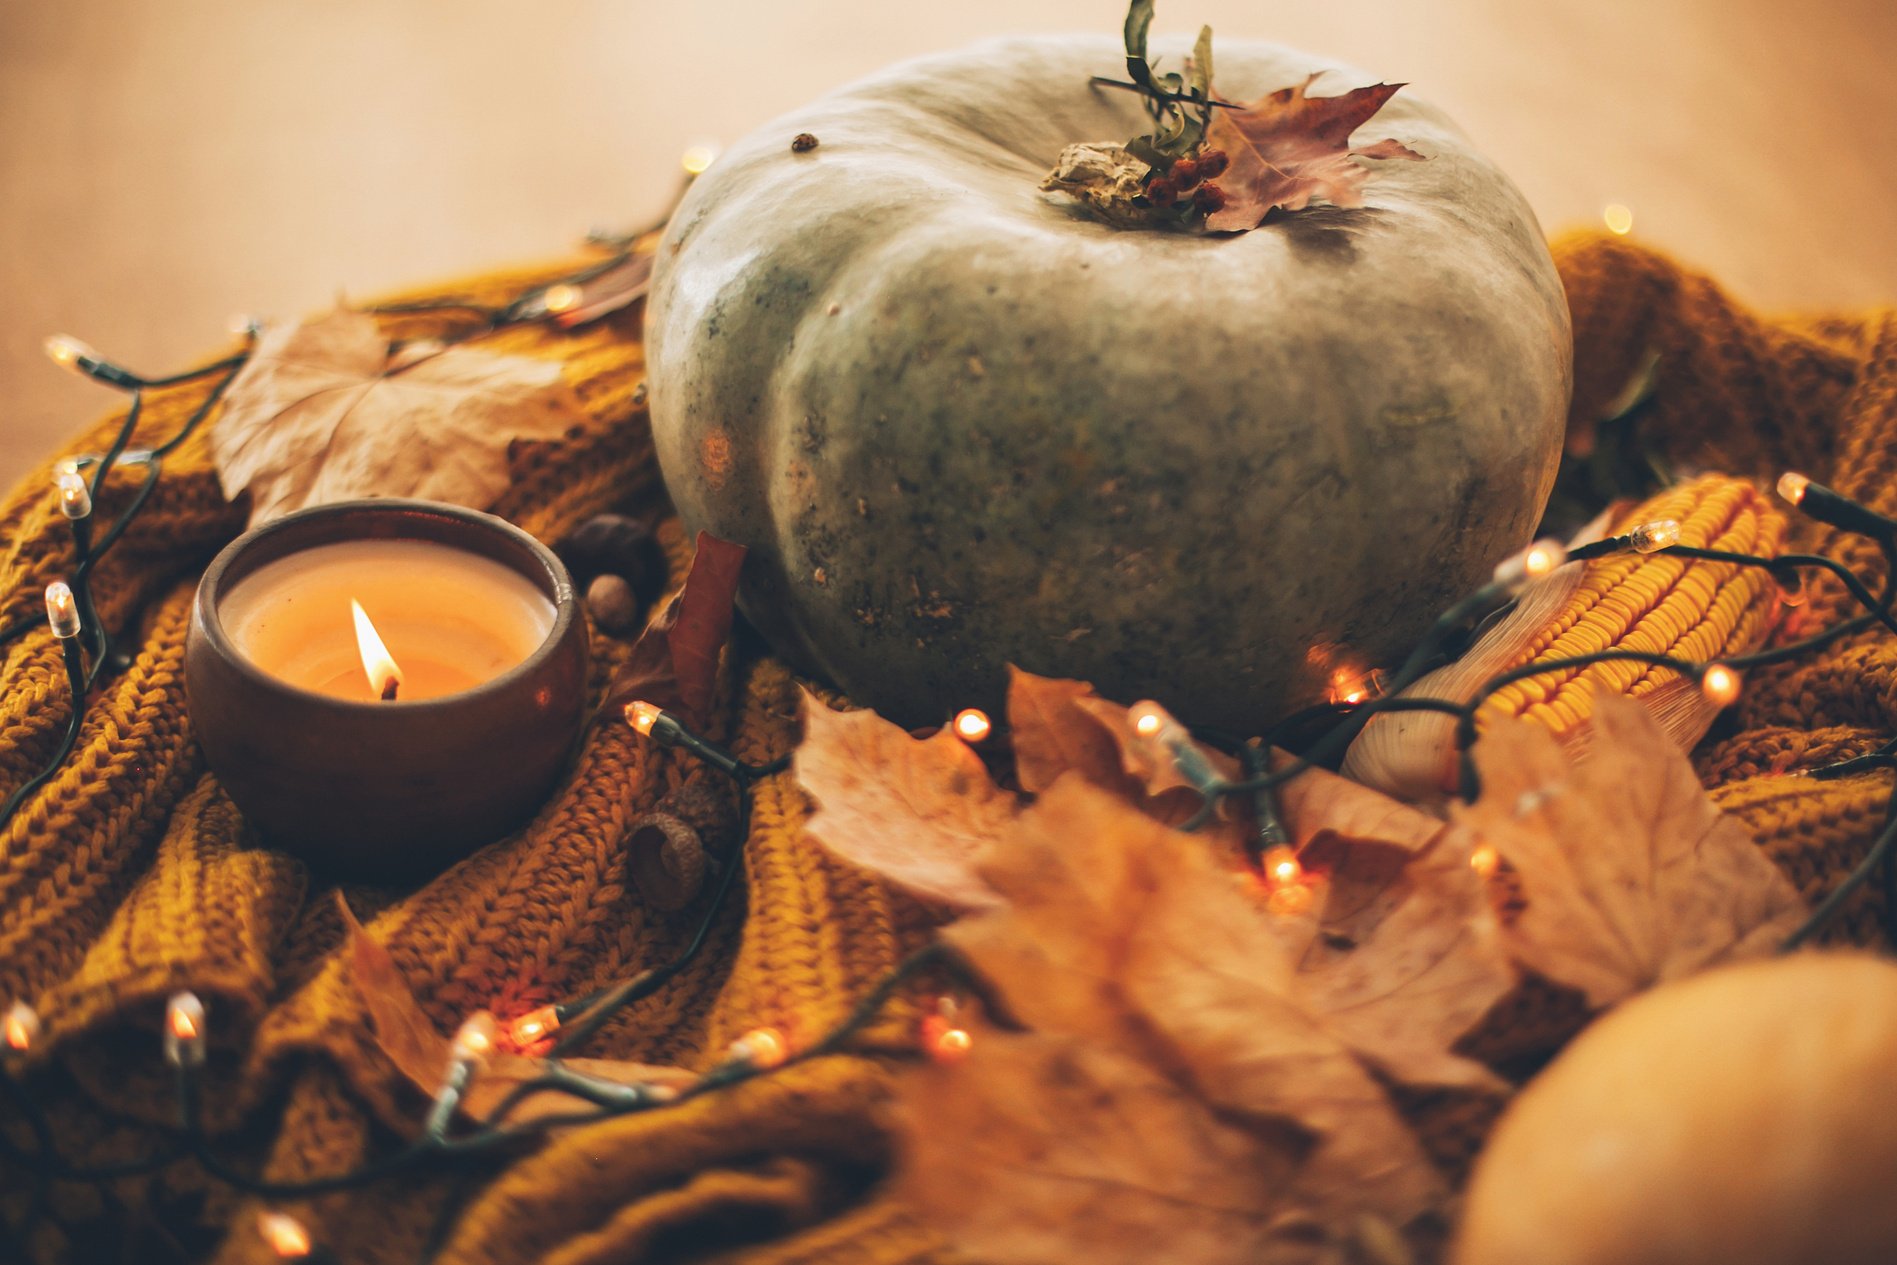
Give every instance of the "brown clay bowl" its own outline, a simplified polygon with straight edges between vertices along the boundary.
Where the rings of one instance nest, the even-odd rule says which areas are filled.
[[[588,672],[588,639],[570,576],[552,552],[511,523],[465,508],[423,501],[373,500],[324,505],[273,521],[233,541],[211,562],[198,588],[186,644],[185,671],[190,721],[212,771],[267,844],[298,855],[324,875],[368,881],[406,881],[429,874],[522,825],[545,800],[565,766],[584,722]],[[219,620],[221,598],[254,569],[313,546],[363,539],[408,539],[437,542],[493,559],[527,577],[554,603],[555,619],[546,640],[526,660],[478,686],[436,698],[391,705],[330,697],[283,682],[242,657]]]

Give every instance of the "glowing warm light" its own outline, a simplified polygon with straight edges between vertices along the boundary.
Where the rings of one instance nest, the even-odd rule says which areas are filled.
[[[62,469],[56,475],[54,480],[62,514],[70,520],[84,519],[91,514],[93,506],[89,487],[85,479],[75,470],[69,472]]]
[[[1560,542],[1549,539],[1535,542],[1524,550],[1499,564],[1494,571],[1494,581],[1512,593],[1530,581],[1548,575],[1568,561],[1567,550]]]
[[[1809,477],[1797,472],[1787,471],[1781,475],[1776,485],[1777,493],[1785,500],[1795,506],[1802,502],[1811,484]]]
[[[15,1053],[27,1053],[37,1041],[41,1032],[41,1024],[36,1012],[24,1002],[16,1002],[7,1011],[0,1025],[6,1048]]]
[[[458,1029],[451,1045],[451,1057],[458,1062],[481,1064],[494,1049],[498,1036],[498,1026],[492,1015],[484,1011],[471,1015]]]
[[[1500,862],[1499,853],[1490,845],[1484,844],[1475,848],[1470,857],[1470,867],[1484,879],[1491,878],[1498,870]]]
[[[403,678],[400,670],[361,604],[352,598],[351,605],[359,651],[372,693],[382,700],[392,700],[396,697]]]
[[[561,1022],[555,1007],[545,1006],[517,1017],[510,1026],[510,1036],[516,1047],[525,1048],[545,1039],[560,1028]]]
[[[966,1057],[972,1047],[972,1036],[967,1029],[957,1026],[949,1019],[939,1014],[924,1017],[922,1027],[921,1042],[926,1053],[936,1062],[947,1064],[959,1062]]]
[[[707,144],[699,144],[688,147],[681,156],[681,166],[688,176],[698,176],[708,169],[719,156],[718,147]]]
[[[729,1055],[734,1059],[743,1061],[759,1068],[773,1068],[782,1064],[789,1055],[788,1042],[778,1029],[765,1027],[752,1030],[729,1046]]]
[[[1524,568],[1531,579],[1545,576],[1565,563],[1567,559],[1566,549],[1555,541],[1541,541],[1530,546],[1524,557]]]
[[[298,1220],[284,1213],[265,1210],[258,1215],[257,1225],[259,1233],[280,1259],[299,1259],[309,1256],[313,1249],[312,1241],[306,1229]]]
[[[1164,714],[1158,706],[1150,702],[1136,703],[1130,713],[1135,732],[1142,738],[1151,738],[1158,735],[1164,724]]]
[[[1333,671],[1330,678],[1329,700],[1334,704],[1353,705],[1363,703],[1381,690],[1381,673],[1374,670],[1365,672],[1345,667]]]
[[[1657,520],[1636,526],[1628,535],[1630,545],[1638,553],[1649,554],[1680,544],[1682,528],[1677,520]]]
[[[80,619],[75,597],[69,585],[62,581],[56,581],[46,586],[45,603],[49,625],[55,637],[64,640],[77,636],[81,629]]]
[[[182,991],[171,996],[167,1004],[164,1031],[164,1051],[167,1061],[174,1066],[199,1066],[204,1060],[205,1011],[202,1003],[193,992]]]
[[[1729,706],[1738,699],[1740,692],[1740,677],[1735,671],[1723,664],[1712,664],[1703,672],[1700,683],[1703,694],[1711,702],[1721,707]]]
[[[1295,849],[1284,844],[1267,850],[1261,859],[1263,871],[1271,882],[1278,885],[1288,885],[1296,883],[1302,879],[1304,871]]]
[[[636,731],[643,736],[649,736],[655,724],[663,714],[663,710],[648,702],[641,700],[636,700],[626,705],[624,710],[627,722]]]
[[[545,290],[542,297],[544,306],[549,313],[563,313],[578,307],[584,298],[583,293],[579,287],[568,283],[562,283],[551,286]]]
[[[1633,211],[1624,204],[1610,203],[1603,208],[1603,221],[1608,230],[1617,235],[1625,235],[1630,232],[1634,221]]]
[[[965,707],[960,711],[955,713],[955,736],[965,742],[979,742],[994,731],[994,725],[988,720],[988,713],[977,707]]]
[[[60,334],[48,337],[43,344],[44,351],[59,367],[76,372],[83,372],[83,361],[97,361],[99,357],[97,352],[87,344],[68,335]]]

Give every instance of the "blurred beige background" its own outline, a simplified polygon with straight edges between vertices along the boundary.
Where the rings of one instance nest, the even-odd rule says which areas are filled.
[[[1119,28],[1123,0],[544,0],[533,5],[499,0],[163,0],[0,0],[0,479],[9,483],[53,443],[115,401],[106,391],[58,373],[38,351],[44,334],[64,330],[149,373],[179,369],[222,340],[233,313],[289,316],[331,300],[504,261],[560,252],[593,225],[627,226],[659,211],[686,144],[731,139],[828,87],[901,57],[1008,31]],[[1609,201],[1633,207],[1636,234],[1711,270],[1744,296],[1769,307],[1857,305],[1897,299],[1897,2],[1874,0],[1332,0],[1294,4],[1233,0],[1162,0],[1157,28],[1186,33],[1209,21],[1221,37],[1266,37],[1346,59],[1444,104],[1520,184],[1549,229],[1598,219]]]

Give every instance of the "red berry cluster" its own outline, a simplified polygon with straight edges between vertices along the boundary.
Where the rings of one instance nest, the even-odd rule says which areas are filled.
[[[1156,206],[1165,207],[1173,206],[1188,195],[1193,206],[1202,213],[1209,214],[1226,206],[1227,198],[1224,189],[1213,181],[1228,167],[1228,158],[1224,150],[1212,149],[1204,152],[1197,158],[1181,158],[1175,161],[1167,173],[1152,179],[1145,185],[1145,194]]]

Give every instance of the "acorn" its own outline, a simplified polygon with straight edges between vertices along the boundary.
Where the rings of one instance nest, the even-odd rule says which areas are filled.
[[[707,873],[716,872],[735,847],[738,823],[736,809],[729,796],[700,779],[676,789],[660,799],[653,810],[634,820],[627,837],[628,865],[631,880],[648,906],[673,912],[689,904],[701,891]]]
[[[598,630],[617,639],[635,635],[640,629],[641,603],[628,581],[617,574],[599,574],[587,585],[585,596],[586,607]]]
[[[585,586],[597,575],[616,575],[628,581],[641,606],[649,606],[664,592],[669,570],[663,549],[645,523],[624,515],[608,513],[591,517],[555,546],[555,551],[573,574],[577,585]]]
[[[700,834],[671,813],[653,811],[638,818],[633,824],[627,840],[630,878],[647,905],[666,911],[675,911],[688,905],[700,892],[709,863]]]

